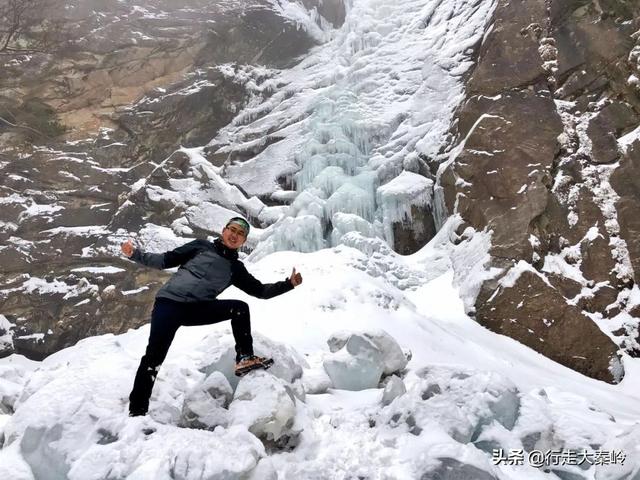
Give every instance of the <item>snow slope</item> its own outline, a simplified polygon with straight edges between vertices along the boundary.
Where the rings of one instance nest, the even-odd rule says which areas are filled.
[[[257,300],[231,288],[223,294],[227,298],[240,298],[250,303],[258,353],[273,355],[283,368],[249,376],[233,386],[237,394],[224,413],[227,422],[210,430],[181,428],[182,409],[189,392],[221,366],[233,343],[228,324],[181,328],[157,380],[148,418],[127,418],[126,401],[138,361],[146,345],[148,325],[120,336],[108,335],[87,339],[36,364],[14,356],[0,363],[2,403],[16,411],[3,417],[4,447],[0,452],[1,478],[141,479],[272,478],[332,479],[353,478],[380,479],[454,478],[545,479],[566,478],[617,479],[640,468],[640,360],[624,358],[626,376],[619,386],[592,380],[557,364],[506,337],[493,334],[466,316],[447,264],[455,253],[430,244],[410,258],[387,254],[374,268],[369,256],[353,248],[342,246],[313,253],[277,252],[248,267],[262,281],[274,281],[288,274],[293,266],[303,273],[304,283],[294,291],[268,301]],[[405,370],[398,373],[407,390],[386,405],[381,402],[383,387],[352,391],[317,386],[323,375],[323,361],[332,356],[325,341],[336,331],[370,331],[381,327],[413,354]],[[624,464],[610,465],[554,466],[547,472],[531,465],[526,457],[521,467],[493,463],[493,448],[523,449],[625,452]],[[273,409],[286,421],[274,421],[282,443],[258,440],[256,418],[269,418],[268,405],[279,386],[288,385],[293,395],[286,410],[281,398]],[[422,285],[398,288],[397,278],[422,275]],[[287,375],[295,362],[303,373],[300,380]],[[255,393],[254,401],[238,394],[241,388]]]

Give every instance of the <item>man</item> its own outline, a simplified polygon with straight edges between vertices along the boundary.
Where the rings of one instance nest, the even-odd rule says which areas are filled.
[[[178,270],[157,293],[151,319],[149,342],[136,374],[130,399],[129,412],[130,416],[146,415],[150,397],[157,373],[166,356],[177,330],[181,326],[206,325],[230,319],[235,342],[236,358],[235,374],[241,376],[256,368],[268,368],[274,360],[253,355],[253,340],[251,334],[249,306],[244,302],[237,300],[217,300],[217,296],[232,284],[254,297],[266,299],[271,298],[291,290],[302,282],[302,276],[293,268],[290,278],[271,284],[263,284],[252,276],[238,258],[238,250],[245,242],[250,229],[248,222],[239,216],[228,221],[222,232],[222,236],[214,241],[195,240],[173,250],[162,254],[145,253],[134,247],[130,240],[121,245],[122,252],[133,261],[152,268],[165,269],[179,266]]]

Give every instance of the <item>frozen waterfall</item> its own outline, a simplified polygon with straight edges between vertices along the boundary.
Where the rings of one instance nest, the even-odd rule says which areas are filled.
[[[401,2],[382,0],[350,0],[345,24],[338,30],[325,32],[328,39],[292,69],[276,72],[270,84],[279,86],[267,99],[253,102],[211,142],[219,153],[241,153],[261,142],[268,146],[251,160],[228,165],[225,173],[229,182],[239,185],[250,195],[272,196],[276,199],[295,197],[285,214],[268,227],[252,256],[258,258],[277,250],[311,251],[340,243],[343,234],[355,231],[364,236],[382,238],[393,246],[393,222],[411,221],[412,206],[431,206],[434,182],[417,174],[418,158],[434,159],[445,145],[454,109],[463,96],[462,75],[469,70],[474,47],[482,40],[486,22],[496,3],[492,0],[408,0]],[[284,191],[277,179],[288,176],[295,192]]]

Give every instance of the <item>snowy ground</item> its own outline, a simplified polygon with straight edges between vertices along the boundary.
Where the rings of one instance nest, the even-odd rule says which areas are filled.
[[[139,359],[146,345],[148,326],[120,335],[89,338],[38,363],[14,356],[0,361],[0,393],[6,414],[2,418],[4,447],[0,452],[0,477],[16,479],[170,479],[242,478],[301,479],[491,479],[609,479],[634,478],[640,468],[640,360],[624,358],[626,377],[616,386],[586,378],[551,361],[515,341],[487,331],[465,315],[447,263],[456,252],[443,252],[435,242],[411,257],[389,255],[373,269],[371,257],[345,245],[312,253],[277,252],[248,267],[259,278],[266,282],[281,279],[295,266],[304,276],[302,287],[269,301],[256,300],[230,288],[223,297],[244,299],[251,304],[257,353],[273,355],[280,367],[246,376],[240,383],[231,374],[232,338],[227,324],[181,329],[160,372],[152,399],[149,417],[127,418],[126,400]],[[388,378],[375,387],[357,391],[333,388],[322,364],[339,354],[331,353],[326,341],[337,331],[370,331],[385,329],[412,358],[397,375],[404,385],[384,405],[382,398]],[[185,428],[185,405],[192,405],[203,382],[228,385],[218,370],[229,379],[226,405],[212,405],[199,413],[205,428]],[[533,467],[527,451],[565,451],[565,466]],[[523,465],[494,464],[494,449],[502,449],[505,457],[525,448]],[[397,288],[397,278],[423,275],[423,285]],[[597,465],[608,452],[625,454],[624,464]],[[571,455],[576,455],[582,466],[571,466]]]

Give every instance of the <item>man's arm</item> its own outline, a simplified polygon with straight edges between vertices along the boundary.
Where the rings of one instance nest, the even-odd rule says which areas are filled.
[[[170,251],[163,253],[150,253],[144,252],[139,249],[133,250],[132,254],[128,256],[132,261],[156,269],[167,269],[182,265],[195,256],[200,251],[199,244],[199,240],[195,240]],[[126,254],[124,246],[122,251]]]
[[[237,262],[232,277],[232,284],[250,295],[263,299],[268,299],[285,293],[293,289],[294,285],[289,278],[275,283],[267,284],[263,284],[249,273],[241,262]]]

